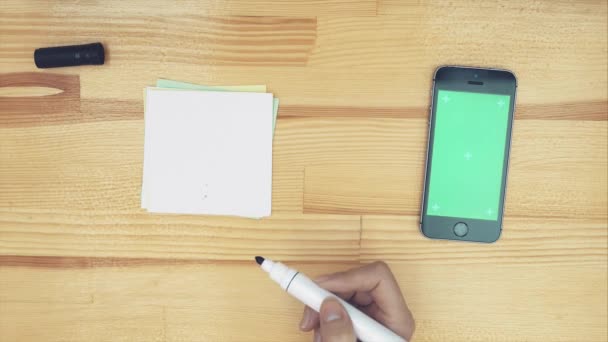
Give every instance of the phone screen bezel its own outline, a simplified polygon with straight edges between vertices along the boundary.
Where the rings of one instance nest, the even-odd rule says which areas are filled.
[[[504,205],[514,113],[517,82],[513,73],[507,70],[449,66],[437,68],[433,82],[432,101],[430,109],[427,155],[420,225],[422,233],[429,238],[485,242],[494,242],[500,237],[504,213]],[[454,217],[433,216],[427,215],[427,202],[432,162],[435,122],[436,101],[439,90],[446,90],[479,93],[510,95],[510,100],[502,177],[499,204],[499,215],[496,221]],[[468,227],[468,233],[462,237],[455,234],[453,227],[460,222],[465,223]],[[466,194],[463,194],[463,200],[466,200]],[[474,83],[483,82],[482,86]]]

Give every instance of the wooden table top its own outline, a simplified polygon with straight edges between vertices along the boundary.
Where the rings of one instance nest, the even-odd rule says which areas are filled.
[[[417,321],[416,341],[607,341],[607,154],[607,67],[607,1],[531,1],[297,0],[143,1],[48,1],[2,0],[0,6],[0,341],[307,341],[313,338],[297,330],[302,305],[282,292],[253,264],[252,255],[261,254],[287,262],[313,276],[384,259],[393,269]],[[259,221],[236,218],[148,214],[139,208],[144,134],[142,91],[159,77],[210,85],[266,84],[281,101],[273,151],[273,216]],[[430,240],[420,235],[418,223],[433,69],[445,63],[513,69],[519,81],[503,237],[493,245]],[[102,41],[107,49],[106,65],[40,70],[33,63],[34,48]]]

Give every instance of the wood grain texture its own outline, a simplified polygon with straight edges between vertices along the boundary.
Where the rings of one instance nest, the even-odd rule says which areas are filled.
[[[105,341],[109,340],[126,341],[274,341],[278,335],[283,341],[301,341],[310,339],[309,335],[297,331],[297,323],[302,312],[302,305],[288,296],[277,286],[268,286],[267,275],[259,271],[251,258],[247,263],[217,264],[210,263],[192,264],[158,265],[152,264],[134,267],[108,266],[74,270],[59,268],[49,272],[45,265],[41,267],[31,264],[24,273],[20,267],[2,266],[1,273],[8,278],[15,277],[2,289],[9,289],[17,301],[3,302],[0,306],[0,329],[3,340],[48,341]],[[353,262],[339,263],[296,263],[294,266],[313,276],[355,266]],[[77,303],[72,302],[74,288],[78,288],[89,298],[89,302]],[[24,301],[31,290],[38,293],[32,300]],[[73,284],[63,288],[54,285],[61,282]],[[31,327],[33,319],[41,329]]]
[[[441,265],[413,264],[388,263],[394,269],[396,277],[405,289],[405,296],[414,298],[408,303],[417,315],[417,333],[414,341],[499,341],[503,342],[518,341],[604,341],[606,334],[606,312],[604,304],[607,300],[606,275],[600,266],[536,265],[532,263],[513,266],[497,263],[470,265]],[[478,303],[473,305],[462,303]]]
[[[170,62],[189,64],[201,62],[217,65],[305,65],[316,38],[316,18],[266,17],[203,17],[192,14],[170,17],[147,16],[125,17],[121,15],[101,17],[93,14],[76,16],[50,15],[38,17],[34,28],[27,17],[4,14],[0,14],[0,31],[4,32],[0,39],[0,58],[12,61],[32,61],[32,52],[37,48],[58,45],[70,45],[74,42],[100,41],[107,47],[105,64],[112,65],[116,59],[117,63]],[[127,44],[121,43],[126,32],[132,40]],[[37,27],[45,27],[45,35],[40,35]]]
[[[378,0],[378,14],[383,15],[407,15],[414,9],[424,8],[429,16],[435,10],[438,14],[444,14],[448,9],[456,12],[455,15],[461,16],[470,13],[471,6],[474,5],[476,10],[487,11],[491,11],[505,15],[516,15],[537,18],[542,18],[547,16],[562,15],[578,16],[581,15],[600,15],[607,10],[607,6],[606,1],[598,0],[583,0],[577,1],[577,6],[573,6],[573,3],[567,0],[547,1],[536,1],[532,3],[526,3],[526,7],[522,7],[523,1],[520,0],[516,1],[500,0],[489,2],[474,0],[455,2],[447,0],[431,0],[422,2],[417,0]]]
[[[426,120],[357,118],[307,118],[294,120],[279,121],[275,135],[273,165],[273,211],[318,212],[326,212],[343,213],[342,208],[351,208],[345,213],[369,213],[379,202],[391,213],[414,214],[419,210],[426,144]],[[140,121],[118,121],[61,126],[3,129],[0,137],[4,153],[0,154],[0,205],[10,208],[33,208],[56,209],[68,207],[86,210],[128,210],[137,207],[139,202],[143,148],[143,128]],[[506,209],[508,216],[606,217],[606,181],[607,122],[584,122],[527,120],[515,123]],[[404,193],[387,192],[374,197],[369,195],[383,189],[372,189],[365,179],[379,179],[375,170],[391,171],[398,179],[397,187],[410,189]],[[327,192],[325,177],[332,177],[332,166],[343,174],[342,180],[331,181],[333,191]],[[354,191],[358,191],[355,202],[341,197],[352,181],[358,182]],[[320,188],[319,197],[311,201],[310,192],[305,197],[305,189]],[[326,169],[305,180],[305,170]],[[369,172],[361,174],[360,166]]]
[[[6,255],[41,256],[110,257],[167,259],[224,260],[252,260],[253,256],[265,252],[283,260],[332,260],[345,261],[358,259],[360,228],[360,220],[358,216],[273,215],[270,219],[258,220],[212,217],[173,215],[151,215],[138,212],[121,213],[115,210],[107,213],[87,214],[76,212],[60,212],[56,210],[45,214],[30,212],[2,212],[0,223],[0,250]],[[54,215],[53,224],[45,218],[50,214]]]
[[[49,95],[62,95],[62,90],[56,88],[38,87],[34,86],[16,87],[0,87],[0,102],[7,108],[15,108],[6,111],[4,116],[0,116],[1,127],[23,127],[56,125],[102,121],[143,120],[143,102],[135,100],[80,99],[76,101],[66,98],[65,94],[61,97],[67,102],[61,102],[60,107],[65,108],[61,115],[53,115],[56,107],[51,101],[51,107],[47,106]],[[409,118],[428,119],[429,113],[428,107],[415,108],[407,107],[369,107],[282,105],[278,115],[281,119],[314,118],[322,117],[329,118]],[[608,121],[608,102],[597,102],[563,103],[552,105],[521,105],[517,107],[516,120],[559,120],[582,121]],[[22,103],[39,102],[40,106],[23,106]]]
[[[449,341],[455,330],[441,328],[445,326],[458,326],[457,331],[471,341],[577,341],[581,340],[604,341],[608,316],[604,304],[607,300],[608,286],[606,270],[608,235],[606,220],[580,219],[576,220],[543,218],[505,218],[501,239],[496,243],[487,245],[467,244],[420,238],[419,216],[387,216],[365,215],[362,220],[361,261],[368,262],[381,258],[391,265],[398,263],[396,276],[404,286],[407,295],[421,301],[408,303],[415,308],[419,305],[430,310],[417,316],[417,327],[425,332],[417,336],[423,341]],[[471,302],[484,303],[475,308],[462,304]],[[522,318],[514,321],[513,316]]]
[[[139,306],[114,304],[105,306],[101,305],[21,303],[4,303],[0,308],[0,327],[3,339],[11,341],[109,341],[164,341],[163,308],[158,306]]]
[[[122,265],[74,270],[55,269],[52,274],[33,264],[24,272],[18,267],[3,267],[2,272],[8,278],[18,276],[19,280],[7,287],[20,300],[32,290],[39,292],[35,302],[9,302],[0,307],[4,319],[0,323],[4,336],[10,340],[106,340],[111,338],[99,328],[117,326],[113,340],[135,341],[144,340],[176,341],[239,340],[246,336],[247,340],[260,341],[274,340],[280,335],[284,341],[307,341],[312,337],[294,330],[303,307],[295,300],[285,296],[278,287],[268,287],[266,276],[250,264],[201,264],[147,265],[126,268]],[[577,341],[579,337],[597,336],[600,342],[606,327],[601,324],[606,316],[602,303],[606,300],[606,274],[598,271],[597,266],[548,264],[505,265],[490,263],[435,265],[429,270],[429,265],[412,262],[401,264],[388,261],[409,299],[409,305],[417,314],[418,331],[416,341],[443,341],[456,334],[472,341],[539,341],[548,338],[558,341]],[[320,264],[294,263],[296,267],[313,276],[352,267],[353,263],[326,263]],[[69,288],[53,287],[60,282],[71,283],[91,299],[86,303],[67,302],[74,297]],[[34,318],[43,329],[26,329]],[[483,301],[483,306],[471,307],[462,303]],[[248,286],[238,289],[233,284],[246,282]],[[521,317],[521,321],[513,319],[513,315]],[[584,285],[579,284],[581,279],[587,280]],[[473,273],[476,281],[470,280]]]
[[[286,261],[313,277],[380,259],[388,261],[418,322],[415,341],[526,341],[603,342],[608,340],[606,305],[608,289],[608,5],[601,0],[565,1],[330,0],[114,1],[42,2],[0,0],[0,341],[310,341],[313,337],[296,329],[303,306],[272,284],[254,265],[250,257],[259,253]],[[273,217],[263,220],[173,215],[150,215],[139,209],[143,147],[142,87],[153,85],[157,77],[206,84],[265,84],[281,101],[273,148]],[[428,240],[419,233],[418,220],[426,145],[429,96],[434,69],[445,64],[503,67],[515,71],[519,84],[504,228],[500,241],[490,245]],[[31,57],[36,47],[103,41],[108,52],[106,65],[37,70]]]
[[[343,133],[334,135],[348,138],[348,143],[336,140],[320,150],[336,155],[335,160],[317,158],[317,164],[305,167],[304,211],[312,213],[383,214],[415,215],[419,213],[423,185],[426,142],[426,122],[420,120],[416,125],[410,120],[368,120],[356,133]],[[608,153],[607,128],[606,122],[574,122],[560,121],[547,125],[545,121],[518,121],[514,127],[506,206],[506,215],[521,217],[587,217],[606,218],[608,185],[605,157]],[[318,134],[317,145],[324,145]],[[340,146],[332,151],[330,146]],[[584,135],[588,140],[579,139]]]
[[[253,84],[265,81],[282,100],[282,104],[372,107],[427,107],[433,70],[442,64],[465,64],[511,68],[519,79],[518,105],[538,104],[555,105],[604,100],[607,91],[606,40],[606,11],[596,5],[563,3],[565,10],[544,12],[537,7],[551,7],[552,1],[539,1],[532,5],[522,0],[509,2],[511,10],[506,11],[499,7],[481,6],[479,1],[405,3],[406,10],[398,14],[373,17],[338,17],[330,15],[317,18],[315,42],[306,67],[298,68],[270,64],[256,70],[248,66],[221,66],[202,58],[179,61],[159,58],[157,51],[168,44],[187,46],[192,44],[190,37],[185,36],[157,45],[148,44],[133,34],[122,34],[108,47],[110,56],[117,49],[124,52],[112,68],[86,67],[61,71],[67,73],[78,73],[81,77],[83,98],[141,100],[141,87],[153,83],[158,76],[206,84]],[[30,58],[34,48],[54,44],[74,43],[74,36],[50,32],[42,42],[40,36],[17,39],[7,34],[0,36],[0,46],[10,48],[19,58],[0,54],[6,63],[0,64],[0,72],[36,70]],[[65,16],[74,11],[61,11],[61,4],[57,14],[42,7],[36,11],[18,3],[5,6],[8,15],[23,13],[43,19]],[[115,12],[139,18],[146,15],[125,4],[103,7],[117,23],[128,22]],[[162,37],[163,31],[156,24],[146,25],[133,22],[135,31],[149,27],[150,34]],[[91,31],[89,39],[103,40],[108,33]],[[95,7],[95,18],[105,11]],[[209,50],[202,47],[190,56]],[[101,86],[110,79],[113,86]],[[81,10],[86,14],[88,6],[82,6]],[[149,21],[161,21],[162,15]],[[134,53],[136,46],[142,53]],[[36,39],[41,45],[31,44]]]
[[[389,118],[429,118],[429,107],[366,107],[344,106],[325,106],[321,107],[298,105],[288,105],[281,107],[280,118],[317,117],[366,117]],[[604,121],[608,120],[608,103],[603,101],[596,102],[564,103],[552,105],[543,104],[535,105],[517,105],[515,119],[518,120],[525,120],[530,119],[594,121]]]
[[[0,97],[27,97],[46,96],[58,94],[62,92],[62,90],[56,88],[42,87],[35,86],[25,87],[17,87],[7,86],[5,87],[0,87]]]
[[[243,0],[210,1],[182,0],[171,3],[160,1],[153,2],[142,0],[134,0],[127,3],[117,0],[113,0],[101,2],[94,0],[84,0],[77,3],[65,2],[46,3],[24,2],[7,2],[3,9],[7,13],[21,14],[26,13],[49,13],[53,15],[65,16],[69,13],[77,12],[82,15],[96,15],[100,13],[106,13],[120,15],[135,15],[176,16],[194,14],[220,16],[230,15],[235,16],[313,16],[371,16],[376,15],[377,5],[377,0],[327,0],[323,1],[309,0],[259,0],[255,1]]]
[[[606,266],[606,248],[608,235],[605,219],[581,219],[574,223],[570,219],[556,218],[505,218],[501,239],[497,243],[484,245],[472,244],[456,244],[450,241],[440,241],[420,238],[419,225],[420,216],[391,216],[365,215],[362,219],[361,261],[375,261],[380,257],[389,260],[419,264],[458,264],[462,265],[483,264],[495,264],[516,266],[521,265],[569,265],[594,266],[599,272]]]
[[[351,213],[356,215],[367,214],[386,214],[401,215],[417,211],[416,206],[419,202],[415,196],[421,194],[421,184],[416,185],[407,180],[421,179],[420,167],[415,167],[414,175],[410,172],[404,173],[404,164],[360,165],[322,165],[305,167],[304,190],[304,201],[303,205],[305,213]],[[412,195],[403,196],[407,193]]]
[[[15,93],[8,95],[0,96],[0,107],[4,110],[0,111],[0,127],[18,126],[35,123],[39,125],[46,125],[56,122],[64,123],[77,121],[80,113],[80,84],[78,76],[33,72],[26,72],[22,73],[16,73],[0,74],[0,89],[9,88],[13,91],[22,88],[22,95]],[[57,90],[53,93],[34,96],[31,92],[31,87],[42,87]]]

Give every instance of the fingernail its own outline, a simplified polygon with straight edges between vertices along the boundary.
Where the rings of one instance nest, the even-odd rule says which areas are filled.
[[[343,315],[343,309],[341,305],[336,299],[331,299],[326,301],[323,306],[323,320],[326,322],[330,322],[342,319]]]
[[[300,326],[300,329],[303,329],[307,327],[308,326],[311,319],[312,314],[311,314],[310,310],[306,309],[305,308],[304,313],[302,319],[299,326]]]
[[[326,316],[325,321],[327,322],[336,321],[334,320],[339,320],[343,317],[339,314],[335,313],[330,313]]]

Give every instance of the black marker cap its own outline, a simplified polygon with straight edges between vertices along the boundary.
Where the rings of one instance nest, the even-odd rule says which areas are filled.
[[[103,44],[99,43],[94,43],[90,44],[55,47],[41,48],[35,50],[34,55],[35,63],[38,68],[48,68],[83,65],[103,65],[105,60]]]

